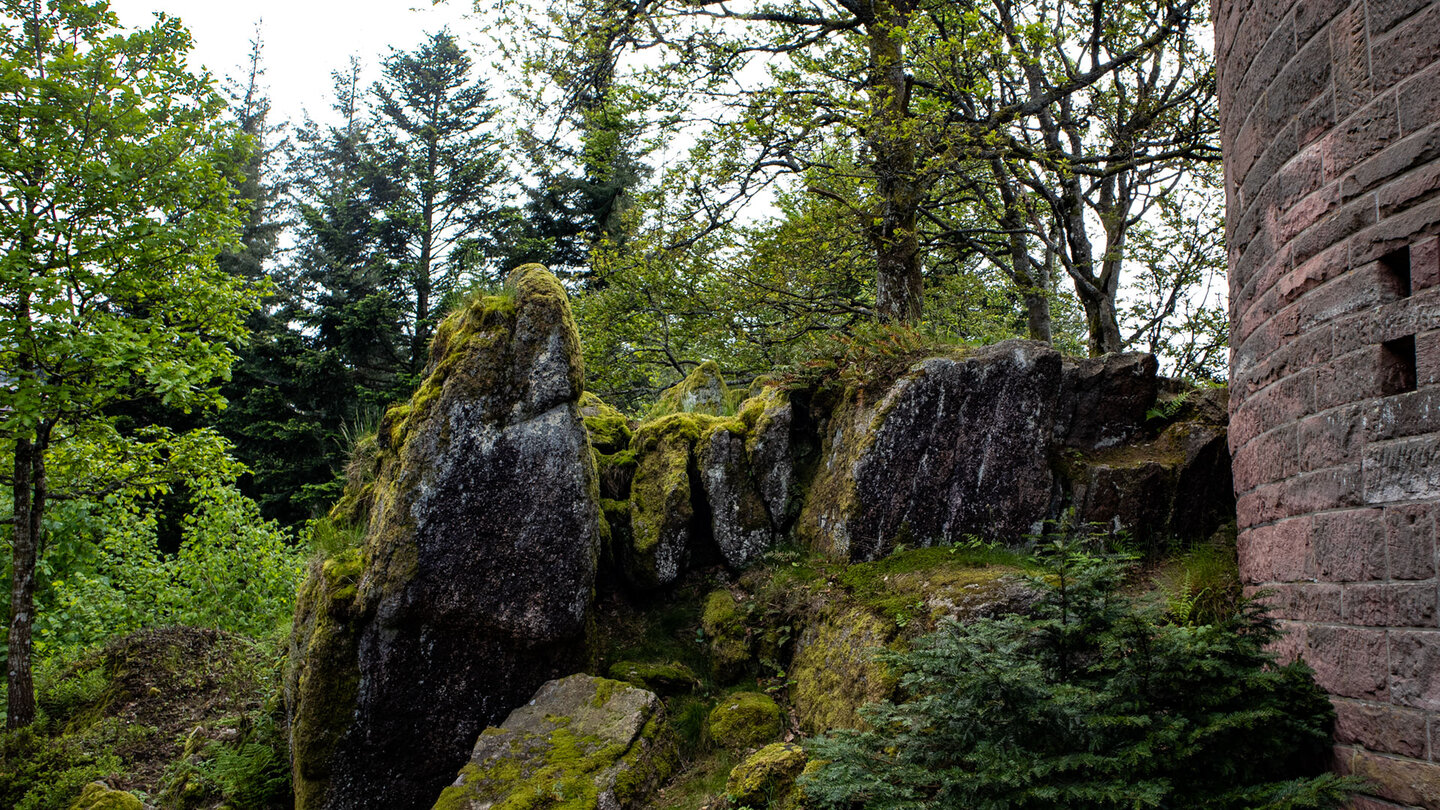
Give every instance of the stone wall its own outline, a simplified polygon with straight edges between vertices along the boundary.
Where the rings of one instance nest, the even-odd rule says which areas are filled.
[[[1337,704],[1337,767],[1371,777],[1381,798],[1360,800],[1361,808],[1440,807],[1440,628],[1437,624],[1436,516],[1440,490],[1440,163],[1440,0],[1213,0],[1229,229],[1232,343],[1231,445],[1238,502],[1242,575],[1250,585],[1273,589],[1275,610],[1287,628],[1286,653],[1303,655]]]

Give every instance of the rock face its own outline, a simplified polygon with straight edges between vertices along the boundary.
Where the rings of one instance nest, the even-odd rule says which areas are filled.
[[[1142,542],[1169,536],[1206,536],[1232,512],[1224,421],[1183,420],[1158,438],[1152,432],[1160,390],[1154,357],[1138,354],[1067,360],[1045,344],[1014,339],[958,356],[926,358],[877,396],[860,388],[848,390],[829,418],[819,465],[797,528],[808,546],[854,560],[877,560],[898,546],[952,544],[973,536],[1010,544],[1039,533],[1074,507],[1073,519],[1125,529]]]
[[[408,404],[389,410],[382,423],[369,474],[355,481],[341,506],[365,520],[364,548],[317,565],[301,594],[292,643],[293,672],[288,683],[297,808],[428,808],[468,756],[478,733],[527,699],[542,681],[579,668],[600,543],[597,474],[578,406],[582,381],[578,338],[562,285],[544,269],[532,264],[511,274],[507,296],[478,298],[442,323],[435,334],[426,380]]]
[[[1036,529],[1050,511],[1054,481],[1049,462],[1050,440],[1061,377],[1061,355],[1043,344],[1019,340],[1003,342],[960,358],[939,357],[925,360],[872,403],[853,390],[836,411],[822,451],[822,460],[801,520],[801,533],[810,545],[856,560],[876,559],[898,543],[922,545],[957,541],[968,533],[1011,540]]]
[[[657,411],[664,414],[637,427],[627,451],[634,474],[628,485],[627,526],[613,534],[628,539],[618,556],[627,583],[641,591],[672,584],[686,569],[719,561],[734,569],[742,568],[779,542],[798,508],[798,491],[793,434],[793,408],[787,395],[775,386],[762,386],[757,393],[734,407],[734,415],[722,413],[736,396],[726,389],[714,364],[705,364],[663,395]]]
[[[485,729],[476,743],[468,763],[459,769],[459,777],[441,794],[433,810],[486,810],[492,807],[537,809],[562,807],[619,810],[638,806],[675,768],[674,748],[665,733],[663,705],[655,694],[624,683],[579,674],[545,683],[528,703],[513,711],[500,727]]]

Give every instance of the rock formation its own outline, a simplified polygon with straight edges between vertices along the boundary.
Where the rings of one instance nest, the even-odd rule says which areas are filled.
[[[297,808],[427,808],[469,755],[479,732],[525,701],[542,682],[580,667],[600,545],[597,475],[579,410],[582,380],[577,332],[561,284],[534,264],[513,272],[504,296],[475,298],[438,327],[425,380],[410,402],[387,412],[368,468],[353,482],[335,517],[363,520],[364,546],[315,566],[297,605],[289,689]]]
[[[517,808],[578,807],[620,810],[636,807],[676,768],[675,753],[666,731],[663,705],[655,694],[623,683],[580,674],[544,683],[529,702],[512,712],[502,725],[484,730],[476,743],[470,759],[459,771],[459,776],[440,796],[433,810],[485,810],[499,803]]]

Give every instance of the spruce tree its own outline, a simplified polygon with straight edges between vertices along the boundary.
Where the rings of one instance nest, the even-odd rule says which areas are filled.
[[[410,364],[415,371],[423,364],[439,301],[465,275],[486,275],[488,257],[496,252],[488,236],[500,222],[505,179],[500,143],[488,127],[496,111],[489,101],[487,82],[472,73],[472,61],[448,31],[441,30],[412,52],[394,52],[384,60],[382,79],[374,87],[381,137],[376,145],[384,168],[395,181],[394,195],[386,209],[389,245],[408,276],[411,313]]]

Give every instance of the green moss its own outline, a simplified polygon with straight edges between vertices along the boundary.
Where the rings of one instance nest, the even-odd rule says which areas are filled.
[[[734,750],[739,750],[760,746],[778,737],[783,729],[781,714],[778,704],[767,695],[756,692],[737,692],[723,697],[708,717],[708,734],[717,745]]]
[[[862,705],[888,697],[895,685],[894,675],[874,656],[894,639],[895,627],[864,608],[837,608],[815,622],[803,632],[790,672],[792,682],[790,698],[801,728],[812,734],[839,728],[856,728],[862,725],[858,710]]]
[[[745,615],[737,602],[729,591],[721,589],[710,594],[705,601],[702,617],[702,628],[709,643],[711,671],[716,680],[723,683],[732,682],[743,674],[751,659],[752,651]]]
[[[542,743],[527,735],[513,735],[506,753],[492,759],[484,766],[470,763],[463,767],[458,783],[444,789],[433,810],[460,810],[477,804],[499,810],[594,810],[599,804],[600,792],[606,776],[618,765],[613,793],[623,806],[645,792],[646,788],[663,777],[664,771],[674,765],[657,749],[664,726],[654,717],[642,729],[635,745],[606,744],[598,737],[576,735],[561,721]],[[653,752],[661,756],[653,762],[642,761]],[[650,766],[662,770],[647,773]]]
[[[103,783],[94,782],[85,786],[79,798],[71,805],[70,810],[143,810],[144,806],[140,799],[129,792],[114,790]]]
[[[733,806],[769,807],[781,800],[791,789],[807,762],[807,757],[801,746],[791,743],[773,743],[762,748],[747,758],[732,770],[727,780],[725,791]]]
[[[610,667],[608,673],[611,678],[624,681],[662,695],[673,695],[691,691],[700,684],[693,670],[679,661],[659,662],[650,662],[626,660],[615,663]]]
[[[1018,554],[999,548],[936,547],[901,551],[877,561],[846,566],[839,570],[836,578],[859,603],[877,615],[886,618],[910,635],[928,630],[941,615],[957,615],[964,619],[964,605],[983,605],[1014,584],[1014,577],[1020,572],[1023,561]]]
[[[733,403],[727,412],[727,402],[732,398],[718,365],[712,361],[707,361],[696,367],[684,380],[663,392],[648,414],[650,420],[673,414],[692,413],[720,416],[733,411]]]
[[[354,578],[360,571],[359,555],[352,552],[343,557],[314,564],[298,598],[291,647],[292,670],[288,678],[294,713],[291,722],[294,791],[297,808],[323,807],[329,790],[330,764],[339,745],[348,732],[359,688],[358,635],[352,621],[356,596]]]

